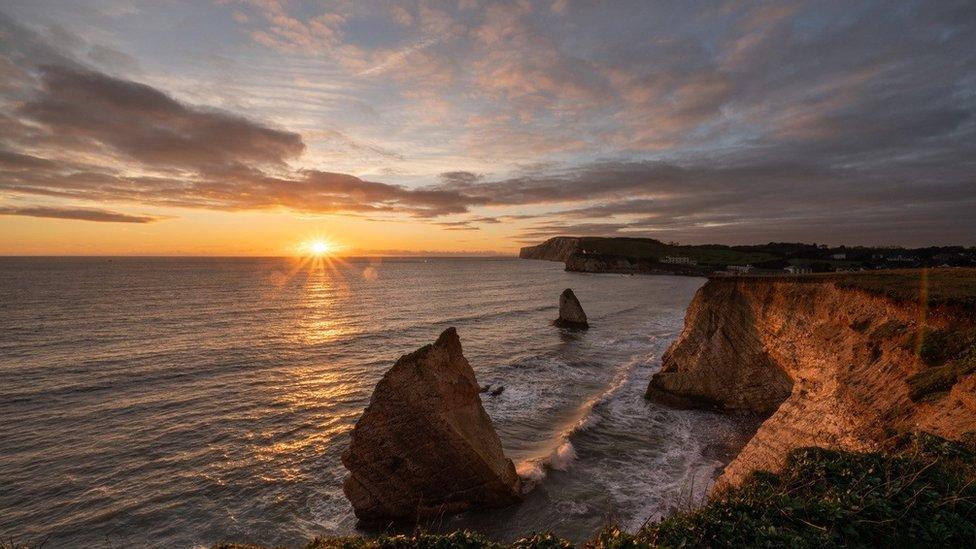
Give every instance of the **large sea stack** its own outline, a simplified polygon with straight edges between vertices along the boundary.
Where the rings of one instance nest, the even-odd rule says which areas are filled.
[[[478,384],[471,366],[465,358],[455,328],[449,328],[440,335],[437,341],[399,359],[377,384],[368,406],[352,431],[352,444],[342,457],[342,462],[351,473],[345,480],[343,488],[359,519],[368,522],[387,520],[415,520],[452,514],[474,508],[503,507],[520,501],[520,482],[512,462],[505,458],[499,438],[481,403]]]
[[[559,317],[554,323],[557,327],[577,329],[587,329],[588,325],[587,318],[578,299],[570,288],[566,288],[561,294],[559,300]]]

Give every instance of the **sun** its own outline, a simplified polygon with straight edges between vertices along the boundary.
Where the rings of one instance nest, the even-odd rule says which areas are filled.
[[[308,241],[302,244],[301,248],[304,254],[319,257],[331,255],[336,251],[336,246],[332,243],[325,240],[317,239]]]

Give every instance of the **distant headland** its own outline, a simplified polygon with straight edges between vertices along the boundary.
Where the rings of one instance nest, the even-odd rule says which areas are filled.
[[[933,267],[976,267],[976,248],[959,246],[937,246],[913,249],[894,247],[837,246],[797,243],[775,243],[748,245],[684,245],[647,238],[615,237],[581,237],[557,236],[537,245],[520,248],[519,258],[565,262],[567,271],[602,273],[647,274],[671,274],[697,276],[725,274],[794,274]]]

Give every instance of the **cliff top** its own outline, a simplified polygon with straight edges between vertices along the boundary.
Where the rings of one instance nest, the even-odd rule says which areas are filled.
[[[559,236],[551,238],[537,245],[524,247],[520,252],[521,258],[565,261],[573,254],[616,256],[653,262],[692,263],[705,271],[719,271],[731,266],[750,266],[758,271],[780,271],[790,266],[814,272],[854,271],[860,269],[896,269],[949,266],[954,267],[976,267],[976,247],[950,246],[936,246],[921,248],[846,246],[831,246],[812,244],[778,242],[750,245],[727,245],[715,244],[685,245],[675,242],[663,242],[657,239],[634,237]]]
[[[932,269],[910,269],[839,273],[817,273],[786,277],[757,275],[734,277],[729,280],[778,281],[800,283],[817,283],[830,282],[840,287],[861,290],[877,295],[881,295],[896,301],[917,303],[925,299],[930,307],[953,307],[976,313],[976,268],[934,268]]]

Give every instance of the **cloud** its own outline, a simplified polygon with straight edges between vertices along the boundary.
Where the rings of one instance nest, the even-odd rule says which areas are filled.
[[[76,208],[30,206],[28,207],[0,207],[0,215],[36,217],[100,222],[145,224],[165,219],[165,217],[131,215],[107,210]]]
[[[467,212],[470,207],[488,203],[488,198],[438,186],[410,188],[316,168],[296,166],[306,147],[300,134],[221,110],[188,104],[153,86],[112,76],[52,53],[40,57],[49,62],[36,67],[25,51],[47,51],[39,37],[5,20],[0,20],[19,38],[15,48],[0,49],[0,66],[15,67],[17,101],[0,101],[0,192],[13,196],[37,196],[77,200],[123,202],[145,205],[236,211],[285,209],[311,213],[385,213],[427,218]],[[396,153],[351,140],[340,132],[332,131],[327,135],[347,148],[397,158]],[[144,219],[115,213],[116,221]],[[73,218],[90,219],[98,215],[83,212]],[[34,209],[49,214],[58,212]]]
[[[454,231],[469,231],[480,230],[480,227],[474,224],[474,221],[450,221],[448,222],[434,222],[434,224],[441,227],[445,230]]]
[[[342,108],[318,110],[320,99],[266,109],[241,101],[246,117],[177,98],[187,97],[88,67],[24,29],[0,27],[0,192],[11,195],[227,210],[285,210],[385,218],[411,216],[457,231],[504,223],[516,239],[563,233],[656,234],[710,241],[796,239],[976,241],[971,225],[976,183],[976,14],[969,1],[848,3],[794,2],[775,7],[750,1],[703,6],[686,3],[589,4],[584,2],[496,3],[479,10],[476,3],[399,2],[393,10],[361,3],[304,6],[271,0],[249,0],[226,10],[250,37],[272,49],[276,77],[327,75],[329,96],[340,96]],[[369,106],[367,116],[348,107],[356,102]],[[59,32],[64,45],[75,38]]]
[[[580,207],[547,211],[536,215],[536,222],[513,235],[523,241],[564,234],[654,236],[680,236],[682,240],[701,242],[745,242],[777,239],[851,241],[890,243],[972,242],[974,235],[969,219],[976,206],[973,175],[967,162],[953,170],[930,171],[930,164],[903,161],[889,167],[883,178],[871,168],[832,167],[800,162],[784,163],[759,156],[749,165],[726,165],[717,160],[685,165],[651,162],[603,162],[556,174],[527,176],[494,182],[480,191],[493,198],[493,204],[534,202],[555,204],[580,203]]]
[[[191,107],[150,86],[108,76],[96,71],[57,65],[40,66],[40,92],[17,110],[19,114],[44,127],[51,137],[65,142],[104,146],[114,152],[148,166],[166,168],[204,170],[235,164],[281,165],[302,153],[304,146],[301,136],[295,133],[270,128],[238,116],[220,111]]]
[[[342,29],[346,19],[341,13],[323,12],[311,17],[294,17],[289,14],[282,3],[275,0],[252,0],[244,3],[251,4],[263,18],[267,25],[264,29],[255,29],[250,32],[253,41],[286,53],[303,53],[314,54],[331,51],[339,45],[342,37]],[[235,20],[246,23],[250,20],[245,13],[242,18],[235,13]]]

